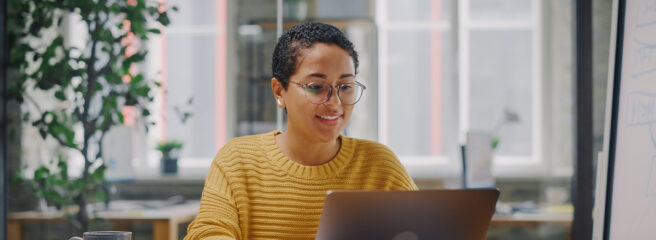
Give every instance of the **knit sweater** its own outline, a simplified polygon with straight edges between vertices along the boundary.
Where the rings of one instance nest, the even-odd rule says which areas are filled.
[[[383,145],[372,141],[351,138],[341,135],[341,147],[336,156],[327,163],[316,166],[307,166],[296,163],[283,154],[276,142],[275,137],[280,131],[276,131],[263,134],[236,138],[228,142],[219,152],[212,162],[204,187],[199,211],[195,219],[188,227],[188,234],[184,239],[314,239],[327,190],[417,190],[416,186],[391,150]]]

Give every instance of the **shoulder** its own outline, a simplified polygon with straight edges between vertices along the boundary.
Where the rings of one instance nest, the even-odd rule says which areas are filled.
[[[403,168],[397,157],[391,149],[385,145],[381,143],[375,141],[355,138],[351,138],[351,142],[353,140],[354,148],[353,158],[357,160],[364,161],[373,166],[386,167],[390,167],[398,169],[403,169]]]
[[[355,138],[351,138],[351,141],[353,141],[355,146],[355,154],[363,154],[372,156],[388,158],[397,159],[396,155],[393,152],[390,148],[383,144],[375,141]]]
[[[268,139],[274,139],[273,136],[275,134],[275,130],[274,132],[263,133],[261,134],[236,137],[230,140],[221,148],[220,153],[221,151],[250,150],[261,150],[265,145],[269,145]]]
[[[403,190],[417,189],[417,187],[409,176],[405,168],[390,148],[381,143],[375,141],[353,138],[352,140],[355,146],[353,158],[353,164],[362,169],[366,169],[367,175],[374,179],[386,179],[380,183],[382,186],[377,187],[377,189],[385,189],[390,190],[394,189],[398,190],[405,189]]]
[[[233,165],[239,162],[252,161],[260,161],[264,158],[266,146],[267,144],[265,140],[269,134],[273,135],[273,131],[268,133],[237,137],[230,140],[222,147],[214,158],[213,165]]]

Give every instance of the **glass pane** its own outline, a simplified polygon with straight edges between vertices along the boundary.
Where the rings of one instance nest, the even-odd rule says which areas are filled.
[[[216,3],[215,5],[216,0],[195,0],[191,1],[187,0],[169,0],[166,4],[170,7],[177,6],[179,11],[170,11],[169,15],[171,22],[170,27],[193,25],[212,25],[216,23]]]
[[[470,19],[475,20],[530,20],[531,16],[531,5],[533,1],[529,0],[470,0]]]
[[[471,31],[470,72],[470,87],[469,91],[470,101],[470,130],[498,131],[500,142],[495,152],[500,155],[532,155],[532,110],[533,106],[532,91],[533,84],[532,76],[531,31]],[[518,115],[520,121],[513,123],[504,123],[504,110]]]
[[[434,10],[441,10],[437,13],[441,15],[440,20],[449,20],[451,13],[453,4],[453,0],[407,0],[409,1],[387,0],[387,12],[389,21],[432,21],[432,15]]]
[[[453,44],[449,41],[451,32],[443,32],[435,36],[429,31],[400,30],[402,31],[389,31],[388,56],[388,103],[387,110],[388,126],[389,137],[388,144],[396,154],[410,156],[427,156],[436,153],[440,155],[450,155],[455,153],[457,149],[457,100],[455,79],[452,77],[454,65],[450,58]],[[440,128],[441,134],[438,138],[441,143],[434,143],[432,139],[433,128]],[[437,64],[441,70],[437,77],[433,77],[433,68]],[[439,120],[434,122],[432,118],[433,111],[438,111]],[[433,149],[434,144],[438,144],[440,149]],[[439,56],[432,56],[433,52],[438,52]],[[430,50],[435,46],[440,50]],[[433,104],[441,104],[436,109]],[[438,94],[436,102],[435,99],[434,94]]]
[[[249,0],[247,1],[236,1],[238,6],[236,29],[236,34],[228,35],[228,49],[231,44],[235,46],[233,55],[229,54],[227,59],[228,65],[234,68],[237,73],[228,75],[228,81],[229,109],[234,109],[228,111],[229,123],[233,123],[234,127],[228,126],[226,130],[229,138],[267,132],[276,129],[277,108],[270,85],[270,81],[272,77],[271,64],[273,50],[277,41],[276,32],[276,1]]]
[[[167,37],[167,43],[166,47],[167,55],[166,67],[167,71],[166,126],[167,139],[179,139],[185,144],[182,153],[182,157],[203,158],[211,158],[216,154],[215,117],[215,76],[216,62],[214,53],[215,49],[216,41],[213,36],[200,36],[172,35]],[[186,110],[194,115],[185,123],[182,122],[182,115]],[[188,102],[193,96],[193,104]]]
[[[276,126],[276,118],[277,110],[270,84],[272,75],[271,68],[271,54],[274,48],[274,44],[276,40],[276,31],[274,25],[267,24],[262,26],[260,25],[241,25],[239,28],[239,35],[237,39],[237,54],[239,62],[239,72],[235,80],[237,94],[236,95],[237,126],[235,136],[242,136],[266,132],[275,130]]]
[[[316,18],[323,19],[374,19],[374,2],[370,0],[316,0]],[[292,1],[286,1],[285,4],[289,2],[294,2]]]

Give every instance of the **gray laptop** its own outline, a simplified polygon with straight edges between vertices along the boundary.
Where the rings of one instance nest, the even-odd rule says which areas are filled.
[[[404,240],[433,239],[466,240],[484,240],[500,193],[497,189],[467,189],[465,190],[433,190],[411,191],[329,191],[325,199],[316,238],[320,240],[329,240],[338,239],[342,240],[359,239]]]

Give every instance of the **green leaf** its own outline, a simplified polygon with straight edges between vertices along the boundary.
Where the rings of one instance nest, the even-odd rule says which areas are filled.
[[[99,201],[104,201],[102,202],[106,201],[106,194],[104,192],[100,191],[96,191],[94,195],[95,198]]]
[[[101,166],[97,168],[89,175],[92,182],[99,183],[104,181],[104,172],[106,168],[104,165],[101,165]]]
[[[55,97],[60,100],[63,101],[67,100],[66,99],[66,96],[64,92],[60,90],[55,92]]]
[[[142,86],[136,89],[135,90],[135,94],[141,97],[147,97],[150,91],[150,87],[146,86]]]
[[[50,174],[50,172],[48,168],[44,166],[42,166],[35,170],[34,175],[33,177],[35,181],[38,181],[46,179]]]
[[[133,77],[130,83],[131,86],[138,86],[142,81],[143,83],[144,78],[143,75],[139,74],[137,74],[137,75]]]
[[[144,23],[142,22],[136,21],[132,21],[131,24],[131,28],[132,32],[133,32],[137,35],[141,35],[145,34],[146,30],[145,31]]]
[[[162,24],[162,25],[167,26],[170,22],[170,21],[168,17],[166,12],[159,14],[158,18],[156,20]]]
[[[43,139],[45,140],[47,136],[47,132],[42,128],[39,129],[39,134],[41,135],[42,139]]]
[[[60,171],[60,177],[65,180],[69,179],[68,178],[68,169],[67,162],[64,160],[62,155],[59,155],[58,158],[58,163],[57,165]]]
[[[59,193],[54,190],[48,190],[44,192],[44,198],[48,200],[55,201],[56,201],[60,199],[60,197]]]
[[[161,31],[159,29],[153,28],[154,29],[149,29],[148,32],[156,34],[161,34]]]
[[[10,62],[14,63],[21,62],[23,61],[27,52],[31,52],[34,50],[26,43],[22,43],[24,44],[21,44],[11,52]]]
[[[72,190],[82,191],[82,190],[84,186],[84,179],[80,178],[76,179],[75,179],[71,185]]]
[[[22,184],[24,180],[20,174],[17,174],[13,175],[12,179],[12,183],[21,184]]]

